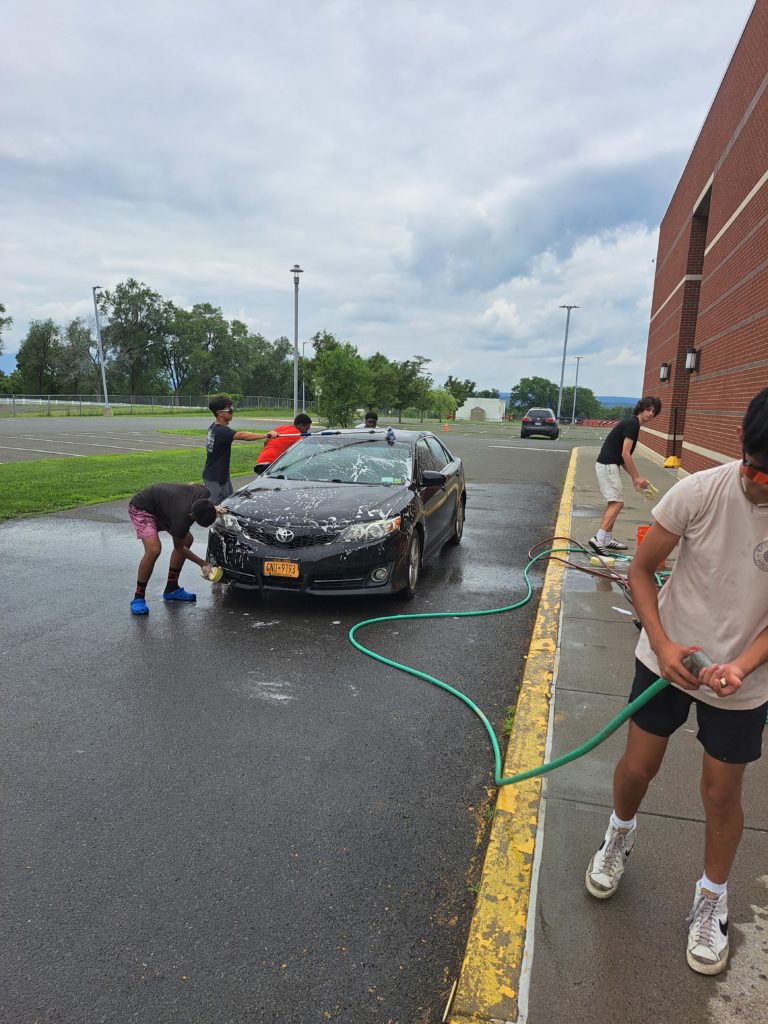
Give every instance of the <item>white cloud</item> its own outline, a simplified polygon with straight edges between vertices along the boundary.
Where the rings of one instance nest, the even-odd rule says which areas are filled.
[[[491,387],[537,370],[559,378],[565,302],[575,302],[568,352],[585,353],[579,380],[598,393],[639,392],[658,225],[753,1],[683,0],[673,6],[654,0],[632,7],[602,0],[578,7],[561,1],[468,5],[455,0],[373,5],[361,0],[296,1],[289,6],[228,0],[214,6],[135,0],[128,18],[121,7],[70,0],[40,18],[38,5],[11,4],[4,12],[4,57],[0,72],[0,298],[16,321],[5,348],[15,352],[31,318],[88,315],[91,288],[134,276],[183,305],[208,300],[270,337],[293,333],[293,291],[289,266],[301,262],[300,329],[303,338],[324,327],[356,343],[365,354],[379,349],[399,359],[423,352],[440,382],[449,372]]]

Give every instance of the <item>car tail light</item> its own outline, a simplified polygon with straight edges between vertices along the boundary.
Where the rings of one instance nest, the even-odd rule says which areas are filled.
[[[556,422],[554,418],[547,418],[545,421],[546,424],[553,424]]]
[[[522,419],[523,424],[524,423],[528,423],[532,422],[531,418],[526,416]]]

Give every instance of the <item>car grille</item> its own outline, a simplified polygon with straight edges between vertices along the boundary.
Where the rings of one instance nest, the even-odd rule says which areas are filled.
[[[245,523],[241,526],[248,537],[263,543],[287,549],[292,549],[332,544],[341,532],[341,528],[324,531],[315,528],[302,530],[300,527],[292,531],[294,535],[289,541],[280,541],[276,535],[279,528],[271,524],[259,523]]]

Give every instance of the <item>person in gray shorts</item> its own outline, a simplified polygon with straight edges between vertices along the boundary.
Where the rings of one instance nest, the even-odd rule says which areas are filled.
[[[597,532],[589,541],[590,547],[598,554],[603,556],[627,549],[627,545],[616,540],[612,533],[613,527],[624,504],[624,498],[621,473],[622,468],[629,474],[636,490],[644,490],[649,482],[639,474],[632,459],[639,435],[640,427],[655,418],[661,410],[661,402],[656,396],[643,397],[635,406],[632,415],[616,424],[605,438],[596,462],[596,475],[601,494],[606,502],[606,509]]]
[[[215,418],[208,430],[206,445],[206,460],[202,475],[203,483],[209,490],[211,500],[216,506],[233,493],[230,474],[231,447],[234,440],[256,441],[274,437],[274,432],[256,433],[245,431],[234,431],[229,425],[233,417],[233,400],[227,396],[219,395],[210,400],[209,407]]]

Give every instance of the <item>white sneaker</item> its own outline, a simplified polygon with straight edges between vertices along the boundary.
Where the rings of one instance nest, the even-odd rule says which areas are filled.
[[[623,551],[628,550],[628,545],[622,543],[611,537],[610,539],[605,542],[603,546],[610,551]]]
[[[726,966],[729,954],[727,893],[717,895],[704,888],[697,881],[693,908],[688,918],[689,930],[687,949],[687,962],[692,969],[700,974],[712,975],[720,973]]]
[[[629,829],[619,829],[610,823],[602,844],[590,862],[585,875],[585,884],[589,893],[599,899],[607,899],[616,892],[634,843],[637,829],[635,825]]]

